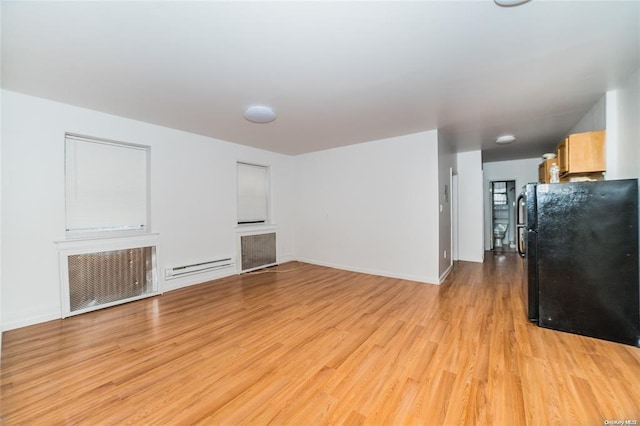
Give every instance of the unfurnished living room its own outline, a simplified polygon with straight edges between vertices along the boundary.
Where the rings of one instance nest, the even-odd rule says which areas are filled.
[[[0,424],[138,425],[222,424],[227,425],[398,425],[631,425],[640,423],[640,327],[638,181],[640,174],[640,2],[629,1],[481,0],[470,1],[0,1],[0,350]]]

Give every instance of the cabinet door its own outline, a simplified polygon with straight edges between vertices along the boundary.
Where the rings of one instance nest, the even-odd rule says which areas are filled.
[[[551,168],[553,164],[558,164],[558,158],[553,158],[549,159],[543,161],[539,166],[538,175],[539,182],[544,183],[551,183]]]
[[[568,155],[568,137],[563,142],[559,144],[557,151],[557,157],[560,175],[563,175],[569,172]]]
[[[605,157],[604,155],[605,131],[595,131],[570,135],[567,144],[567,158],[568,168],[567,166],[568,173],[592,173],[605,171]]]

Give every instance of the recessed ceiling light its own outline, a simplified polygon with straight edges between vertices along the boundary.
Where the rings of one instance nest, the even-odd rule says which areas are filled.
[[[504,135],[497,138],[496,141],[497,144],[509,144],[515,141],[515,136],[511,135]]]
[[[518,6],[528,2],[529,0],[494,0],[495,3],[500,6],[505,7],[509,7]]]
[[[274,121],[276,117],[276,113],[271,107],[260,105],[255,105],[249,107],[245,110],[244,117],[249,121],[256,123],[268,123]]]

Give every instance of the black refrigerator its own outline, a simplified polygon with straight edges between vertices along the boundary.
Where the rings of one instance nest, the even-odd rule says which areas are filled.
[[[550,184],[527,184],[518,200],[518,229],[520,240],[518,246],[526,271],[524,295],[528,318],[540,326],[636,346],[640,346],[640,300],[638,234],[638,179]]]

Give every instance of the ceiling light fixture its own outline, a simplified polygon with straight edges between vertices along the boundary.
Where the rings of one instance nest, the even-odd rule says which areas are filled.
[[[496,141],[497,144],[509,144],[515,141],[515,136],[511,135],[504,135],[497,138]]]
[[[494,0],[495,3],[500,6],[505,7],[512,7],[521,5],[530,1],[531,0]]]
[[[244,115],[245,119],[254,123],[268,123],[274,121],[276,117],[276,113],[271,107],[260,105],[256,105],[246,108]]]

